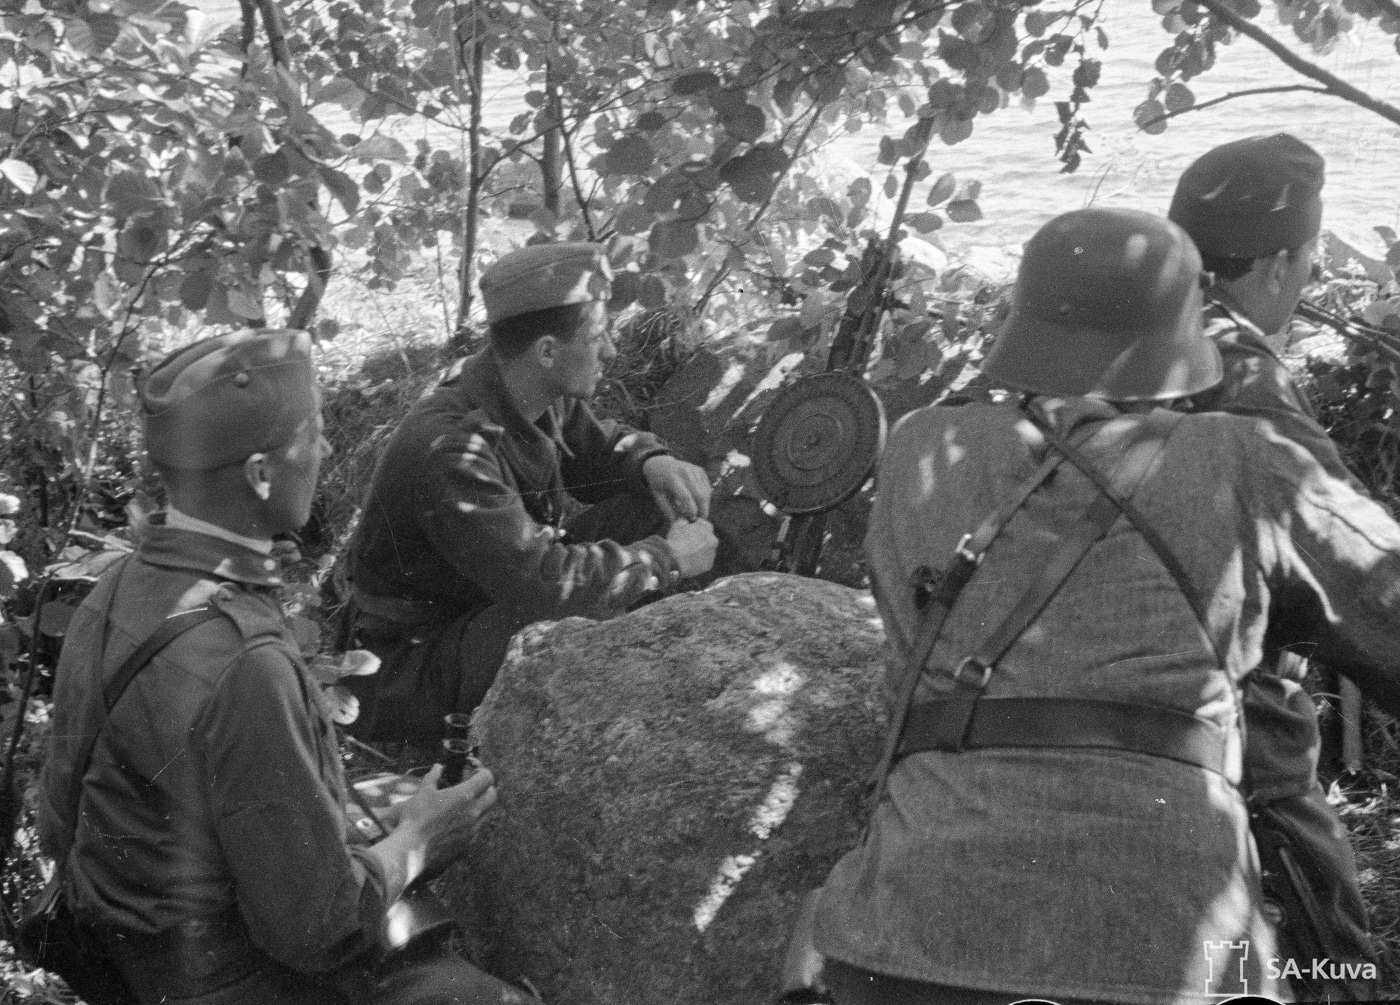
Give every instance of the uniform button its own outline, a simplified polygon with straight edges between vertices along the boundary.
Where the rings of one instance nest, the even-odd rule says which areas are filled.
[[[277,569],[278,565],[277,561],[271,558],[266,558],[263,563],[264,568],[269,572]]]
[[[233,382],[237,387],[242,388],[248,386],[251,379],[249,374],[245,372],[239,372],[233,377]]]

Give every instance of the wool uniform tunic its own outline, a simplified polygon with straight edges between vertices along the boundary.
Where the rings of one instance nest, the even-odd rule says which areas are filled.
[[[1323,911],[1316,923],[1326,931],[1327,951],[1336,959],[1348,962],[1376,963],[1349,835],[1328,801],[1316,774],[1321,741],[1316,704],[1303,683],[1308,667],[1305,656],[1273,647],[1265,664],[1247,677],[1243,694],[1247,742],[1243,761],[1246,790],[1255,805],[1272,804],[1274,812],[1290,820],[1295,852]],[[1263,333],[1218,293],[1204,308],[1204,331],[1218,346],[1224,367],[1223,382],[1192,399],[1192,410],[1226,412],[1265,419],[1282,435],[1303,447],[1332,475],[1362,489],[1341,458],[1334,440],[1318,424],[1313,411],[1285,364]]]
[[[1220,413],[1182,416],[1133,499],[1205,597],[1209,628],[1202,628],[1168,571],[1138,533],[1120,519],[992,672],[987,696],[1110,699],[1175,709],[1214,723],[1232,739],[1225,775],[1168,759],[1110,749],[991,749],[913,754],[896,764],[866,840],[833,869],[818,907],[817,946],[825,954],[867,970],[908,979],[1023,996],[1064,997],[1158,1005],[1240,990],[1227,974],[1212,971],[1206,943],[1250,943],[1246,972],[1251,993],[1278,994],[1263,967],[1275,955],[1273,933],[1261,914],[1258,876],[1240,783],[1240,681],[1264,660],[1266,645],[1312,640],[1320,657],[1346,663],[1363,689],[1390,711],[1400,708],[1400,528],[1385,513],[1264,422]],[[866,544],[872,579],[892,648],[890,675],[896,681],[918,627],[912,577],[920,567],[945,568],[959,539],[1002,503],[1047,454],[1045,441],[1013,406],[922,408],[896,426],[884,455]],[[920,683],[922,701],[949,689],[951,671],[993,631],[1097,493],[1091,482],[1066,462],[1007,525],[955,605]],[[1052,424],[1111,478],[1124,429],[1139,420],[1097,400],[1068,399],[1049,408]]]
[[[106,575],[77,613],[68,632],[57,677],[51,750],[43,768],[39,825],[44,849],[60,860],[69,849],[75,912],[95,925],[147,936],[232,913],[241,918],[259,951],[297,971],[329,971],[367,949],[386,906],[404,890],[404,875],[386,875],[346,822],[344,784],[336,742],[271,589],[280,584],[276,559],[218,538],[154,524],[134,555]],[[226,614],[181,635],[139,672],[103,724],[86,777],[75,777],[81,740],[101,721],[102,688],[117,668],[168,616],[208,605]]]
[[[463,360],[444,384],[412,408],[390,440],[377,467],[349,553],[349,575],[358,592],[411,602],[425,620],[444,621],[495,603],[519,612],[523,620],[617,613],[651,588],[671,588],[677,577],[675,558],[663,537],[653,535],[628,546],[610,540],[571,544],[559,530],[569,511],[568,496],[592,504],[626,492],[649,498],[641,467],[650,457],[669,452],[657,437],[597,419],[585,401],[560,399],[536,423],[525,419],[511,401],[493,354],[485,352]]]

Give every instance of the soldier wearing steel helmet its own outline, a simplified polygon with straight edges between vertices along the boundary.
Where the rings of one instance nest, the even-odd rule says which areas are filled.
[[[1003,404],[921,408],[894,428],[881,463],[866,546],[874,589],[891,642],[890,684],[917,684],[887,782],[862,843],[835,866],[816,901],[814,946],[827,958],[825,981],[834,1002],[1001,1004],[1033,996],[1068,1002],[1166,1003],[1239,993],[1282,994],[1274,935],[1263,905],[1242,784],[1241,684],[1271,643],[1307,639],[1322,653],[1348,653],[1361,686],[1391,710],[1400,705],[1400,525],[1261,420],[1218,413],[1187,414],[1170,407],[1219,383],[1223,372],[1216,344],[1202,335],[1201,261],[1189,238],[1171,222],[1130,210],[1088,209],[1047,222],[1026,246],[1008,322],[985,362],[988,381],[1014,392]],[[928,658],[908,676],[906,663],[929,611],[950,604]],[[974,561],[960,558],[993,514],[999,529]],[[943,589],[960,567],[971,576],[951,598]]]
[[[1287,133],[1231,141],[1206,152],[1182,173],[1168,215],[1192,237],[1213,280],[1205,293],[1204,331],[1219,347],[1225,367],[1222,382],[1191,400],[1191,409],[1257,416],[1310,453],[1330,474],[1357,484],[1281,359],[1290,321],[1312,269],[1320,229],[1325,163],[1315,149]],[[1308,665],[1304,655],[1279,648],[1246,679],[1243,695],[1247,737],[1244,781],[1258,823],[1286,840],[1308,885],[1306,907],[1296,904],[1284,927],[1285,938],[1316,930],[1317,945],[1305,953],[1374,966],[1377,959],[1370,937],[1353,852],[1347,834],[1316,777],[1320,740],[1316,706],[1303,684]],[[1353,980],[1349,996],[1371,997],[1375,988]]]
[[[590,242],[531,245],[504,256],[484,272],[480,285],[490,327],[488,347],[457,365],[442,384],[410,410],[380,455],[345,566],[352,591],[347,615],[359,644],[383,658],[381,673],[352,682],[362,703],[357,735],[370,740],[435,742],[444,713],[472,711],[493,680],[513,633],[531,621],[578,615],[604,619],[712,567],[716,543],[708,518],[710,486],[702,469],[675,458],[657,437],[596,418],[588,404],[602,376],[602,366],[615,355],[607,307],[613,274],[601,247]]]
[[[140,382],[147,452],[166,486],[170,507],[146,528],[136,550],[103,575],[72,621],[57,672],[51,747],[42,773],[39,824],[43,846],[60,864],[71,907],[140,1005],[177,1001],[198,1005],[266,1005],[270,1003],[525,1002],[532,999],[451,954],[431,953],[386,964],[378,962],[377,935],[390,905],[418,875],[462,856],[477,824],[496,801],[490,771],[438,791],[436,767],[401,809],[394,833],[374,845],[347,838],[346,789],[336,739],[273,591],[282,583],[272,537],[298,529],[308,518],[320,465],[327,453],[309,336],[297,331],[247,331],[204,340],[171,353]],[[165,623],[201,608],[215,612],[159,649],[113,700],[104,695],[124,663]]]

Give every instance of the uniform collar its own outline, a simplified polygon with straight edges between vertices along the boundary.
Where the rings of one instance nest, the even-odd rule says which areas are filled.
[[[1226,291],[1214,286],[1207,294],[1206,314],[1215,312],[1231,321],[1239,330],[1239,335],[1245,341],[1264,350],[1280,364],[1284,362],[1281,355],[1264,332],[1247,317],[1234,300]]]
[[[187,570],[260,587],[275,587],[283,585],[280,564],[275,558],[245,545],[200,531],[167,525],[165,514],[156,514],[147,525],[137,552],[142,560],[157,566]]]
[[[482,409],[512,435],[530,443],[542,437],[553,442],[564,456],[571,456],[564,442],[559,414],[561,401],[554,402],[537,422],[531,422],[519,410],[507,387],[496,356],[487,349],[460,361],[443,384],[447,386],[455,386],[471,404]]]
[[[239,534],[221,526],[189,515],[171,506],[166,511],[165,525],[170,528],[190,531],[218,538],[259,552],[264,555],[271,555],[274,543],[269,539],[258,539]]]

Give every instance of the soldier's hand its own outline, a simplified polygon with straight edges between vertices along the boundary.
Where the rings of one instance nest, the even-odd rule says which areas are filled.
[[[418,791],[400,806],[400,829],[406,826],[414,827],[420,832],[426,855],[426,867],[429,872],[442,868],[463,856],[480,825],[496,804],[497,794],[492,773],[484,768],[478,770],[459,784],[441,789],[436,788],[444,766],[437,764],[425,775]]]
[[[672,524],[666,538],[676,559],[682,578],[689,578],[710,570],[714,563],[717,543],[712,524],[706,519],[678,520]]]
[[[650,458],[643,464],[642,471],[657,503],[668,521],[708,519],[711,487],[703,468],[668,455],[659,455]]]

